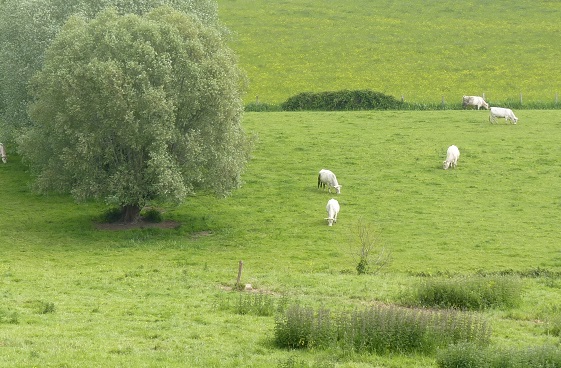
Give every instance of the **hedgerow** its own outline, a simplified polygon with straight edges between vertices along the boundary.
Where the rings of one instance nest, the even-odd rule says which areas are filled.
[[[404,103],[392,96],[370,90],[342,90],[338,91],[316,92],[304,92],[289,98],[281,105],[282,110],[289,111],[315,110],[318,111],[341,111],[364,110],[389,110],[400,109]]]

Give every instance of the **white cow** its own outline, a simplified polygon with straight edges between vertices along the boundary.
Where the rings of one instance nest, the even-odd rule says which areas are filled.
[[[509,119],[513,124],[517,124],[518,118],[516,117],[511,109],[498,107],[491,107],[490,111],[489,120],[492,124],[497,122],[497,118],[505,118],[505,122],[508,123]]]
[[[443,163],[443,169],[446,170],[450,167],[455,167],[457,166],[457,162],[459,158],[460,154],[458,147],[454,145],[453,145],[449,147],[447,151],[447,155],[446,159]]]
[[[336,177],[334,173],[329,170],[323,169],[319,171],[318,178],[318,188],[323,188],[328,187],[328,192],[331,193],[331,188],[333,187],[336,191],[337,194],[340,194],[340,190],[342,186],[343,185],[339,185]]]
[[[463,108],[465,108],[468,106],[472,106],[477,107],[478,111],[482,106],[486,109],[489,109],[489,105],[485,102],[483,98],[479,96],[463,96]]]
[[[1,159],[3,163],[7,163],[7,160],[6,151],[4,146],[1,142],[0,145],[0,153]]]
[[[337,200],[332,198],[327,202],[326,209],[328,216],[328,217],[324,219],[328,221],[328,226],[332,226],[335,221],[336,224],[337,220],[337,216],[340,210],[340,206]]]

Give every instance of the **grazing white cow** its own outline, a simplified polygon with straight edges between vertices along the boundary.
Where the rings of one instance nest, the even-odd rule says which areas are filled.
[[[511,109],[498,107],[491,107],[490,111],[489,120],[492,124],[497,122],[497,118],[505,118],[505,122],[508,123],[509,119],[513,124],[517,124],[518,118],[516,117]]]
[[[343,185],[339,185],[336,177],[334,173],[329,170],[323,169],[319,171],[318,178],[318,188],[323,188],[328,187],[328,192],[331,193],[331,188],[333,187],[336,191],[337,194],[340,194],[340,190],[342,186]]]
[[[457,166],[457,162],[460,155],[460,153],[458,147],[454,145],[453,145],[449,147],[447,151],[447,155],[446,159],[443,163],[443,169],[446,170],[450,167],[455,167]]]
[[[0,145],[0,153],[1,159],[3,163],[7,163],[7,158],[5,148],[3,144],[1,142]]]
[[[327,202],[326,209],[328,216],[328,217],[324,219],[328,221],[328,226],[332,226],[335,221],[336,224],[337,220],[337,216],[340,210],[340,206],[337,200],[332,198]]]
[[[485,102],[483,98],[479,96],[463,96],[463,108],[465,108],[468,106],[472,106],[477,107],[478,110],[482,107],[486,108],[484,109],[489,109],[489,105]]]

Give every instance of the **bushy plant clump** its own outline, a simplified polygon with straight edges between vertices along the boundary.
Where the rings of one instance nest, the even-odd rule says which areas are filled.
[[[315,92],[304,92],[289,98],[281,105],[282,109],[286,111],[300,111],[304,110],[321,111],[340,111],[363,110],[390,110],[399,109],[403,103],[392,96],[370,90],[341,90],[339,91]]]
[[[543,367],[554,368],[561,367],[561,350],[553,346],[548,346],[532,347],[521,349],[483,349],[479,346],[472,343],[461,343],[463,344],[451,345],[444,349],[438,351],[436,360],[438,368],[476,367],[499,368],[512,368],[516,367],[533,368],[545,368]]]
[[[474,276],[476,277],[467,277],[443,279],[437,279],[429,278],[420,284],[408,304],[425,307],[451,308],[465,310],[480,310],[504,307],[508,308],[513,307],[519,304],[521,292],[518,280],[513,278],[500,276],[486,277]]]
[[[476,315],[451,310],[439,312],[390,306],[375,306],[367,309],[335,314],[324,308],[315,311],[311,308],[293,304],[277,319],[275,329],[275,343],[281,348],[315,348],[338,347],[346,351],[367,352],[380,354],[417,352],[427,354],[433,354],[437,348],[460,342],[471,342],[482,345],[488,345],[491,331],[485,320]]]
[[[282,313],[285,309],[288,302],[286,297],[282,297],[280,298],[273,295],[262,292],[253,292],[249,293],[243,292],[227,294],[221,294],[217,303],[217,305],[220,309],[233,311],[237,314],[245,315],[264,316],[272,316],[276,313]]]

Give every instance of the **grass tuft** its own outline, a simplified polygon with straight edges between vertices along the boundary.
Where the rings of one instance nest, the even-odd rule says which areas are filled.
[[[557,368],[561,367],[561,349],[550,345],[536,347],[501,349],[496,348],[492,349],[488,348],[484,349],[480,346],[472,343],[463,343],[461,344],[451,345],[438,351],[436,361],[439,368],[477,367],[496,368],[514,368],[518,367],[531,368]]]

